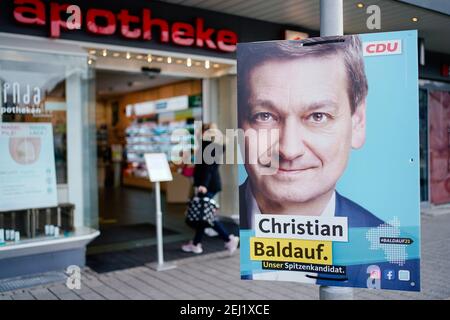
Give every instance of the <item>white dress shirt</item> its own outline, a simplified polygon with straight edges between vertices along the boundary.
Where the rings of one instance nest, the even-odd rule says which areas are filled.
[[[270,271],[259,273],[253,274],[253,279],[258,280],[267,280],[290,281],[294,281],[306,283],[310,283],[315,284],[317,279],[306,277],[307,274],[313,276],[317,276],[317,274],[315,273],[296,271],[286,271]],[[260,210],[251,189],[249,181],[246,185],[245,195],[247,207],[247,212],[251,217],[251,226],[254,231],[254,220],[255,215],[262,214]],[[331,197],[320,217],[334,217],[335,213],[335,204],[336,194],[334,190]]]

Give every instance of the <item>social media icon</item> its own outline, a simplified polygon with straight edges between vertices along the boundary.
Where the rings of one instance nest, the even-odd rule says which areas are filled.
[[[394,270],[388,269],[383,271],[384,279],[391,281],[391,280],[395,280],[395,274]]]
[[[408,270],[399,270],[398,275],[398,279],[401,281],[409,281],[410,279],[410,271]]]

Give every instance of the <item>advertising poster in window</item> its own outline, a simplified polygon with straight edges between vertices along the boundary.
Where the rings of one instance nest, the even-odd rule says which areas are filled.
[[[420,235],[418,85],[417,31],[398,32],[369,34],[238,44],[238,123],[244,138],[240,143],[240,151],[243,162],[239,169],[240,232],[241,240],[241,279],[294,281],[321,285],[414,291],[420,291]]]
[[[0,211],[6,211],[57,206],[57,194],[53,140],[52,125],[49,123],[0,123]]]

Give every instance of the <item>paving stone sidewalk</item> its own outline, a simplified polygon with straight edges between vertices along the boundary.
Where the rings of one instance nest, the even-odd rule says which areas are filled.
[[[57,283],[19,290],[0,293],[0,300],[20,300],[27,299],[50,300],[140,299],[190,299],[199,300],[208,299],[235,300],[252,299],[256,300],[299,299],[318,299],[319,293],[318,286],[286,282],[258,281],[239,281],[239,252],[230,258],[226,252],[218,252],[179,260],[175,261],[178,267],[172,270],[161,272],[154,271],[149,264],[106,273],[98,273],[86,267],[82,273],[82,285],[80,290],[71,290],[63,283]],[[433,216],[427,215],[422,215],[422,293],[415,293],[381,290],[354,289],[355,299],[450,299],[450,258],[450,214]]]

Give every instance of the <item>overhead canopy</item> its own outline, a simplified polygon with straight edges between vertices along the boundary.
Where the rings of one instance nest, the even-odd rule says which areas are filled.
[[[353,0],[344,0],[344,33],[349,34],[376,32],[382,32],[415,29],[419,29],[419,36],[425,39],[425,45],[427,50],[450,54],[450,9],[450,5],[444,1],[426,1],[410,0],[406,1],[382,0],[361,1]],[[160,0],[166,2],[209,10],[272,22],[303,27],[314,30],[320,30],[320,1],[316,0],[226,0]],[[369,30],[366,25],[368,15],[366,11],[368,5],[378,5],[381,10],[381,30]],[[357,3],[362,3],[364,7],[358,8]],[[435,3],[439,2],[443,6],[436,7]],[[419,18],[417,22],[412,21],[413,17]],[[413,4],[425,3],[420,7]]]

